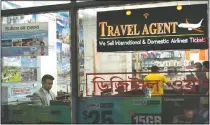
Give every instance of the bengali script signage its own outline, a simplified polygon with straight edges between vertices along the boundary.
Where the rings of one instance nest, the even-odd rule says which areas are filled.
[[[179,49],[204,49],[208,48],[207,33],[207,21],[207,4],[203,4],[199,5],[189,5],[183,6],[182,10],[177,10],[175,6],[169,7],[148,8],[142,9],[134,9],[126,13],[127,10],[109,11],[97,13],[97,51],[101,52],[124,51],[152,50]]]
[[[159,81],[156,80],[150,81],[139,78],[129,77],[135,74],[144,74],[149,72],[133,73],[126,73],[120,72],[122,73],[86,73],[86,77],[87,81],[86,86],[86,95],[89,96],[130,96],[132,95],[145,96],[145,89],[148,88],[152,90],[154,89],[158,91],[157,92],[161,91],[158,86],[159,82]],[[199,92],[203,94],[208,94],[205,92],[205,88],[208,92],[209,87],[209,83],[208,80],[196,79],[183,79],[181,80],[177,80],[169,81],[167,85],[168,90],[169,90],[176,93],[177,94],[186,93],[191,94],[195,94],[197,90],[195,86],[199,86]],[[109,94],[103,95],[100,94],[102,93],[106,93],[109,92]],[[189,73],[189,70],[184,73]]]

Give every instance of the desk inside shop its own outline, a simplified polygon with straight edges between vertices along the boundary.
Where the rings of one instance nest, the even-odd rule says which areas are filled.
[[[4,119],[2,123],[9,124],[35,124],[54,124],[70,124],[71,122],[71,95],[67,93],[61,92],[60,92],[56,95],[58,95],[56,98],[57,100],[50,101],[50,106],[39,106],[33,105],[32,100],[32,95],[29,95],[24,98],[18,98],[18,100],[8,101],[10,102],[4,102],[2,105],[3,109],[2,107],[3,119]],[[27,120],[26,118],[27,116]]]
[[[63,92],[58,92],[57,95],[56,100],[52,100],[50,101],[50,105],[59,105],[57,106],[61,105],[71,107],[71,94]],[[4,102],[3,105],[33,105],[32,99],[32,95],[27,95],[27,96],[20,98],[15,99],[8,101]]]

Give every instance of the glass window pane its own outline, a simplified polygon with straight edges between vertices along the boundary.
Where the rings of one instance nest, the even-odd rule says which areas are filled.
[[[111,43],[108,42],[110,49],[114,42],[123,45],[126,50],[125,44],[130,44],[130,40],[136,42],[133,38],[137,37],[142,40],[143,35],[134,36],[126,35],[116,35],[128,32],[129,34],[129,25],[132,24],[136,25],[141,30],[148,25],[148,30],[152,31],[152,27],[160,22],[167,22],[172,19],[166,16],[165,21],[157,16],[162,14],[154,14],[150,8],[154,8],[172,6],[176,12],[178,4],[189,6],[183,6],[183,11],[177,11],[180,14],[166,12],[175,17],[178,15],[189,19],[190,17],[195,19],[194,15],[185,13],[185,8],[190,7],[194,4],[207,4],[207,1],[200,2],[192,1],[187,1],[183,2],[165,2],[140,5],[113,6],[107,7],[80,9],[78,14],[79,16],[79,42],[78,40],[80,59],[80,80],[79,84],[80,88],[79,109],[79,123],[89,124],[93,123],[98,124],[110,123],[119,124],[147,124],[151,123],[156,124],[160,123],[164,124],[181,123],[209,123],[208,116],[209,106],[208,99],[209,81],[208,79],[209,61],[208,49],[202,50],[198,49],[194,50],[176,50],[142,51],[101,52],[97,52],[97,32],[101,32],[96,21],[101,19],[97,17],[97,12],[119,10],[129,10],[132,17],[132,21],[128,13],[122,13],[122,16],[116,12],[112,12],[117,14],[113,16],[111,11],[108,15],[104,13],[101,21],[108,22],[105,26],[105,31],[110,33],[108,37],[103,37],[100,41],[106,40],[111,38]],[[152,96],[156,89],[164,90],[164,95],[160,96]],[[155,39],[156,34],[146,36],[144,40],[151,39],[157,40],[164,39],[159,36]],[[146,13],[143,18],[144,12],[135,10],[131,10],[140,8],[145,8],[144,11],[148,8],[149,17],[146,21],[148,15]],[[157,65],[159,69],[159,73],[155,72],[151,74],[151,68],[153,65]],[[158,88],[156,88],[157,82],[153,82],[150,87],[147,83],[153,80],[157,80],[164,81],[164,83],[158,82]],[[200,9],[205,16],[199,16],[206,19],[204,9]],[[203,30],[206,25],[203,22],[201,29]],[[172,20],[180,23],[179,18]],[[110,34],[116,34],[115,40]],[[190,29],[189,33],[191,34],[194,30]],[[130,32],[130,34],[134,34],[135,30]],[[142,19],[136,18],[142,15]],[[191,121],[192,117],[196,121]],[[177,30],[177,34],[181,32]],[[187,120],[182,120],[187,117]],[[186,22],[184,18],[183,23]],[[104,46],[103,42],[100,44]]]
[[[1,87],[5,90],[2,94],[4,98],[3,104],[5,108],[5,118],[9,118],[9,123],[23,123],[28,124],[49,123],[61,123],[70,124],[71,120],[70,99],[71,92],[70,81],[70,64],[70,30],[69,12],[52,12],[54,13],[49,13],[3,17],[2,22],[2,42],[1,46],[2,62],[2,82]],[[22,110],[22,113],[16,114],[8,113],[15,110]]]
[[[94,8],[80,9],[78,15],[79,13],[79,20],[80,24],[82,22],[83,29],[81,34],[81,29],[79,29],[80,37],[79,41],[80,45],[83,40],[85,45],[80,47],[80,54],[84,54],[84,58],[83,60],[83,55],[80,59],[81,66],[80,67],[81,76],[80,76],[82,81],[80,82],[81,86],[80,91],[82,91],[84,97],[88,92],[88,95],[92,95],[93,87],[93,81],[94,76],[97,76],[97,73],[103,73],[120,72],[124,73],[129,72],[148,72],[147,75],[150,71],[150,69],[144,69],[144,66],[149,67],[150,67],[154,64],[151,63],[147,64],[147,62],[143,61],[143,57],[142,56],[146,51],[141,52],[143,51],[123,52],[97,52],[96,48],[97,30],[96,32],[97,26],[97,12],[117,10],[123,10],[143,8],[165,7],[170,6],[177,6],[177,2],[167,2],[167,4],[163,4],[161,1],[160,3],[152,4],[153,3],[147,4],[142,4],[144,5],[139,4],[133,5],[115,6],[103,7]],[[184,1],[186,2],[180,2],[179,4],[185,5],[194,4],[204,4],[208,3],[206,1],[200,2],[192,1],[188,2]],[[187,61],[185,58],[186,54],[185,50],[181,51],[176,52],[180,53],[183,61],[182,64]],[[138,75],[128,75],[122,74],[124,75],[118,75],[118,77],[125,78],[136,76],[135,77]],[[203,52],[205,56],[204,60],[206,60],[208,56],[207,54],[207,50],[203,51]],[[113,75],[107,76],[109,75],[100,75],[108,79]],[[162,69],[162,71],[166,71],[170,70],[171,71],[173,69]],[[89,79],[87,73],[92,73]],[[99,93],[95,92],[99,95],[101,94],[101,90],[97,92]],[[178,70],[185,70],[184,65],[183,68]],[[176,77],[176,81],[180,78]],[[145,74],[141,76],[144,78]],[[88,91],[87,93],[84,91]],[[83,78],[86,77],[88,78]],[[113,94],[115,93],[114,91]]]

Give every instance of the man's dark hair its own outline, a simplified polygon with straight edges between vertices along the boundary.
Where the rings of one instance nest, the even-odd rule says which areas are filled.
[[[159,68],[156,66],[152,66],[151,68],[151,72],[153,72],[154,73],[159,71]]]
[[[202,69],[202,64],[199,62],[197,62],[193,65],[197,68]]]
[[[203,64],[204,67],[208,69],[209,69],[209,61],[204,61]]]
[[[44,75],[42,78],[42,84],[46,82],[47,79],[54,80],[54,77],[50,75],[46,74],[48,75]]]
[[[41,40],[40,45],[43,44],[45,45],[46,44],[42,41]]]

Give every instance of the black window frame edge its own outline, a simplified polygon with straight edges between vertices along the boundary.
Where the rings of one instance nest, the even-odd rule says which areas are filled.
[[[129,5],[142,4],[142,5],[147,4],[152,4],[164,2],[172,2],[172,0],[158,1],[148,0],[148,1],[129,0],[119,1],[121,0],[115,1],[98,1],[94,0],[92,1],[80,2],[72,1],[71,3],[65,4],[50,5],[33,7],[23,8],[5,10],[1,10],[1,18],[5,17],[14,16],[24,15],[35,14],[46,13],[64,11],[69,11],[70,13],[71,21],[70,19],[71,25],[70,24],[71,34],[71,49],[70,47],[72,61],[71,62],[71,80],[72,98],[71,117],[72,115],[71,123],[75,124],[78,123],[79,113],[79,98],[78,89],[79,85],[76,83],[79,83],[79,76],[78,53],[78,31],[77,33],[78,25],[78,11],[79,9],[92,8],[100,7],[115,6]],[[209,5],[209,1],[207,0],[208,2],[208,7]]]
[[[124,5],[137,4],[142,4],[155,3],[166,2],[170,2],[168,1],[144,1],[130,0],[119,1],[121,0],[115,1],[104,1],[100,0],[102,1],[94,1],[80,2],[76,2],[76,4],[73,0],[71,3],[63,4],[51,5],[41,6],[31,7],[23,8],[11,9],[5,10],[1,10],[1,17],[15,16],[22,15],[37,14],[41,13],[45,13],[61,11],[68,11],[73,7],[78,10],[81,9],[97,7],[116,6]]]

